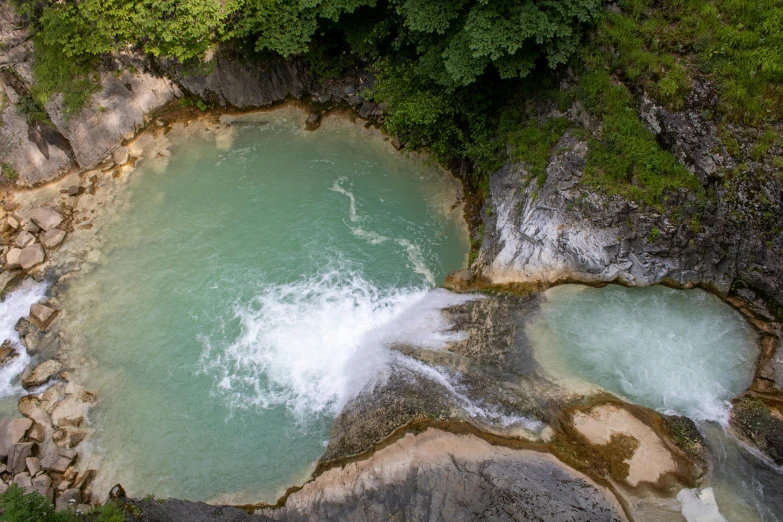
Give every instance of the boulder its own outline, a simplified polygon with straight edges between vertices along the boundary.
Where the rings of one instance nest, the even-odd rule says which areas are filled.
[[[71,508],[75,508],[75,506],[81,503],[82,499],[82,495],[81,490],[75,488],[71,488],[64,491],[59,497],[56,502],[56,511],[62,511]]]
[[[0,458],[4,458],[8,457],[11,447],[15,444],[22,440],[27,432],[33,424],[32,420],[25,418],[15,418],[13,419],[5,419],[0,422]]]
[[[22,379],[22,386],[26,389],[34,388],[42,385],[50,381],[51,379],[56,378],[62,367],[61,363],[55,360],[47,360],[34,368],[30,375]]]
[[[41,263],[45,260],[45,256],[43,248],[40,244],[36,243],[23,249],[19,255],[19,264],[23,269],[27,270]]]
[[[115,164],[120,166],[126,164],[129,158],[129,147],[124,146],[115,150],[113,154],[113,159]]]
[[[48,249],[50,249],[60,245],[66,236],[66,232],[57,228],[53,228],[45,232],[41,236],[40,238],[42,245]]]
[[[319,128],[321,123],[322,115],[319,113],[311,113],[305,122],[305,126],[306,130],[313,131]]]
[[[38,458],[34,457],[28,457],[26,460],[26,467],[32,477],[36,476],[42,469]]]
[[[13,347],[11,346],[10,341],[6,340],[0,347],[0,367],[4,366],[19,355]]]
[[[85,424],[85,415],[92,404],[83,401],[79,398],[75,397],[69,397],[57,403],[53,410],[51,415],[52,425],[56,427],[69,426],[80,427]]]
[[[41,443],[44,442],[46,434],[46,429],[41,423],[35,422],[30,430],[27,435],[28,439]]]
[[[33,210],[30,215],[31,218],[42,230],[47,231],[58,226],[64,220],[63,216],[51,208],[45,207],[40,207]]]
[[[40,463],[43,468],[48,471],[54,471],[60,473],[64,473],[74,461],[77,455],[76,451],[66,448],[51,447],[44,457],[40,459]]]
[[[26,417],[30,417],[34,409],[38,406],[39,402],[39,397],[31,394],[32,395],[25,395],[19,398],[18,403],[18,408],[20,413]]]
[[[52,487],[37,486],[33,485],[31,489],[35,491],[45,498],[52,504],[54,500],[54,491]]]
[[[375,110],[377,106],[374,102],[364,101],[361,106],[359,112],[360,117],[364,119],[368,118],[372,115]]]
[[[41,405],[47,413],[51,414],[56,404],[65,398],[65,387],[62,383],[58,383],[51,386],[44,391],[41,397]]]
[[[45,474],[41,474],[36,476],[32,479],[32,485],[46,488],[51,487],[52,483],[52,478]]]
[[[22,249],[36,241],[35,238],[30,232],[24,230],[19,233],[14,242],[14,245],[18,248]]]
[[[76,196],[80,195],[83,191],[83,188],[78,185],[73,185],[68,188],[68,195],[71,196]]]
[[[36,443],[30,442],[20,442],[11,446],[8,456],[8,461],[7,465],[8,469],[11,473],[21,473],[28,468],[27,467],[26,459],[31,456],[33,449],[36,445]]]
[[[43,304],[35,303],[30,306],[30,321],[34,324],[42,331],[46,329],[58,311]]]
[[[32,488],[32,482],[29,473],[23,472],[15,475],[13,479],[13,484],[25,489],[28,490]]]
[[[4,270],[12,270],[21,268],[20,261],[20,257],[22,250],[18,248],[11,248],[6,255],[6,260],[4,266]]]
[[[11,228],[15,230],[19,229],[21,225],[21,219],[14,215],[9,215],[6,219],[6,224]]]

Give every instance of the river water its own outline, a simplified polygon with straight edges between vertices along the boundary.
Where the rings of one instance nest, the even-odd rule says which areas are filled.
[[[435,289],[449,272],[464,266],[468,247],[457,182],[443,171],[394,152],[386,142],[343,120],[328,118],[317,133],[301,131],[301,113],[280,110],[263,116],[266,125],[233,125],[229,131],[200,135],[172,132],[167,152],[150,154],[134,172],[110,223],[100,230],[100,263],[75,281],[62,303],[70,318],[66,330],[76,335],[85,363],[78,380],[98,392],[100,404],[92,410],[88,465],[101,468],[96,487],[122,483],[129,494],[234,503],[275,501],[288,487],[305,481],[325,447],[333,419],[350,397],[382,378],[389,363],[389,346],[400,341],[436,348],[460,337],[445,324],[440,309],[471,299]],[[738,314],[707,292],[566,285],[547,290],[536,318],[526,328],[540,365],[554,378],[574,390],[604,389],[634,403],[697,420],[715,459],[704,485],[713,491],[724,519],[776,521],[783,506],[781,475],[725,433],[731,400],[750,384],[758,354],[753,332]],[[0,304],[7,313],[0,327],[13,341],[13,323],[46,291],[43,285],[26,285]],[[16,376],[28,359],[24,352],[14,367],[0,373],[1,417],[15,408]],[[678,508],[652,512],[650,520],[683,520]]]
[[[534,344],[537,359],[548,372],[567,387],[582,390],[599,387],[631,402],[668,414],[687,416],[696,422],[711,453],[711,469],[702,486],[714,495],[720,514],[716,516],[697,504],[691,508],[694,514],[688,521],[715,522],[726,520],[736,522],[783,520],[783,473],[764,462],[727,432],[731,401],[751,385],[759,352],[755,334],[742,316],[715,296],[701,290],[677,290],[663,287],[627,288],[614,285],[598,288],[576,285],[562,285],[546,291],[538,318],[529,325],[527,332]],[[644,520],[681,520],[681,516],[653,510]]]
[[[387,142],[367,137],[367,131],[340,120],[328,120],[318,132],[307,133],[281,113],[268,114],[269,125],[233,125],[228,148],[225,140],[190,139],[172,147],[166,168],[143,160],[130,181],[125,209],[102,230],[101,265],[78,282],[64,306],[79,318],[71,329],[81,333],[84,351],[94,360],[94,368],[85,376],[84,385],[97,391],[101,402],[91,413],[95,462],[104,470],[103,484],[121,482],[130,494],[239,502],[275,501],[285,488],[303,481],[324,449],[333,417],[344,402],[376,375],[384,354],[366,349],[368,332],[377,333],[405,312],[416,308],[418,318],[433,317],[419,326],[425,336],[440,316],[433,311],[460,298],[429,291],[444,281],[446,273],[464,266],[468,245],[461,208],[455,205],[461,187],[446,172],[396,153]]]

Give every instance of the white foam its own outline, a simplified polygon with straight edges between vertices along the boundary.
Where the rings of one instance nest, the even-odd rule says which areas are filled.
[[[712,488],[705,488],[700,492],[696,489],[682,489],[677,496],[677,500],[681,502],[681,512],[687,522],[727,522],[719,510],[714,493]]]
[[[7,294],[5,298],[0,304],[0,343],[8,339],[19,355],[8,364],[0,369],[0,397],[15,395],[24,391],[19,384],[13,384],[18,376],[30,362],[30,357],[21,343],[17,332],[14,328],[19,319],[29,314],[30,306],[44,297],[46,289],[46,285],[29,280],[23,282],[19,288]]]
[[[349,211],[349,217],[352,222],[356,222],[360,221],[357,211],[356,202],[355,197],[352,192],[347,190],[343,188],[341,184],[347,181],[348,177],[342,176],[335,181],[330,189],[335,192],[339,193],[348,197],[350,202]]]
[[[713,296],[701,290],[676,290],[664,288],[630,289],[613,286],[597,289],[574,285],[565,285],[548,290],[541,309],[543,321],[532,325],[529,332],[536,345],[536,355],[544,366],[561,375],[572,375],[601,386],[634,402],[671,414],[685,415],[697,421],[711,420],[727,426],[731,407],[729,401],[749,385],[753,375],[757,350],[752,332],[739,314]]]
[[[236,306],[235,313],[241,324],[241,333],[235,341],[224,348],[206,340],[202,361],[204,370],[216,376],[217,391],[235,408],[253,407],[268,408],[284,405],[301,421],[322,414],[336,414],[350,397],[384,375],[389,363],[389,346],[404,342],[436,349],[461,338],[459,333],[451,332],[440,310],[474,298],[444,291],[421,288],[381,290],[354,273],[342,273],[335,271],[319,277],[271,287],[262,292],[249,306]]]

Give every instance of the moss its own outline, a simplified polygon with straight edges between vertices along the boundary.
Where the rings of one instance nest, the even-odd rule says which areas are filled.
[[[735,402],[732,412],[732,423],[745,437],[753,442],[778,465],[783,464],[783,420],[776,416],[765,402],[759,399],[751,397],[745,397]]]
[[[2,175],[11,182],[15,182],[19,177],[18,172],[8,163],[0,163],[0,170],[2,171]]]

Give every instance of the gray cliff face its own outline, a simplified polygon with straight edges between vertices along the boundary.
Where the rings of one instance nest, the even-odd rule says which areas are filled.
[[[703,285],[723,294],[745,286],[751,301],[772,299],[783,306],[783,181],[757,163],[753,175],[734,174],[733,185],[729,188],[720,181],[727,168],[734,168],[734,161],[723,149],[711,125],[693,113],[671,114],[648,100],[643,103],[643,115],[664,144],[699,177],[710,195],[705,203],[683,192],[672,195],[663,211],[642,207],[619,197],[608,197],[591,192],[580,185],[588,151],[587,143],[567,133],[559,142],[546,170],[546,179],[541,187],[521,164],[506,164],[490,178],[491,194],[482,213],[486,232],[476,265],[486,279],[496,283],[545,281],[616,282],[638,286],[665,283],[680,286]]]
[[[209,73],[195,73],[183,71],[181,66],[162,67],[188,92],[220,107],[250,108],[267,106],[284,100],[288,97],[300,98],[313,89],[313,80],[307,75],[303,62],[278,59],[259,64],[226,50],[217,52],[212,61],[205,65],[210,68]]]

